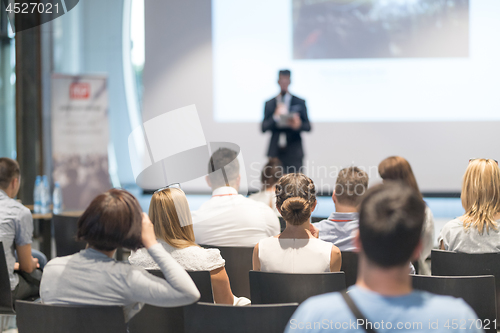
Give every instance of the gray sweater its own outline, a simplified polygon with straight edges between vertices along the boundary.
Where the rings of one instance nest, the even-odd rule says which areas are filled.
[[[160,243],[148,248],[149,253],[158,265],[165,276],[165,280],[152,275],[142,268],[114,260],[102,253],[93,249],[83,250],[76,254],[51,260],[45,267],[40,288],[40,295],[43,303],[50,304],[57,304],[123,306],[126,320],[127,321],[140,311],[144,303],[162,307],[173,307],[186,305],[196,302],[200,296],[198,289],[187,273],[165,250]]]

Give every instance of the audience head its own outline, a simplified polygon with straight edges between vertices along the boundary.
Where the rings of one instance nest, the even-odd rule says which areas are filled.
[[[195,239],[193,231],[192,220],[188,202],[184,192],[179,188],[167,188],[153,194],[149,210],[149,216],[153,224],[156,237],[166,242],[170,245],[177,248],[183,248],[195,245]]]
[[[281,91],[282,93],[286,93],[291,82],[291,71],[287,69],[279,70],[278,83],[280,85]]]
[[[135,250],[142,246],[141,232],[142,230],[142,210],[136,198],[131,194],[125,190],[119,189],[112,189],[100,195],[99,195],[92,201],[78,221],[78,227],[77,236],[79,240],[86,241],[91,247],[101,251],[112,251],[119,247]]]
[[[239,162],[237,158],[238,153],[236,151],[226,148],[220,148],[212,154],[208,166],[209,175],[207,177],[207,181],[212,190],[225,186],[230,186],[238,190],[239,189],[240,179]]]
[[[16,196],[19,190],[20,184],[20,170],[18,162],[10,158],[2,157],[0,160],[0,188],[6,192],[8,196],[12,198]]]
[[[497,229],[497,224],[494,219],[494,215],[500,212],[500,170],[496,161],[491,159],[475,159],[470,161],[464,176],[463,180],[461,197],[462,205],[465,210],[464,228],[467,229],[471,226],[475,228],[482,234],[485,228],[488,232],[490,228]]]
[[[292,225],[300,225],[309,221],[310,216],[316,205],[315,187],[313,181],[308,177],[300,173],[290,173],[280,178],[276,186],[276,205],[278,210],[286,222]]]
[[[264,190],[272,188],[277,183],[279,179],[283,174],[283,167],[281,161],[277,158],[270,158],[268,162],[263,169],[261,175],[261,182]]]
[[[379,164],[378,169],[380,175],[383,180],[390,180],[401,181],[405,183],[416,191],[421,195],[421,194],[411,167],[409,163],[405,158],[398,156],[392,156],[385,159]]]
[[[333,198],[336,205],[342,205],[352,207],[357,207],[359,204],[362,196],[367,191],[369,178],[367,173],[363,170],[355,166],[350,166],[352,167],[345,168],[340,171],[337,178]]]
[[[359,238],[363,253],[370,262],[380,267],[387,268],[409,264],[410,259],[415,259],[418,255],[415,251],[418,245],[425,216],[425,204],[418,192],[401,182],[387,182],[368,190],[361,202],[359,213]]]

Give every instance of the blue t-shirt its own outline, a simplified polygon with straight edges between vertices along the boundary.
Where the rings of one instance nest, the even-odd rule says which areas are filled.
[[[412,332],[484,332],[481,327],[494,327],[495,323],[481,322],[477,317],[474,311],[463,300],[448,296],[441,296],[422,291],[414,291],[407,295],[395,297],[385,297],[373,292],[353,285],[349,290],[349,295],[376,332],[395,332],[399,331]],[[286,328],[286,333],[301,332],[348,332],[365,333],[361,324],[357,327],[357,320],[348,307],[340,293],[329,293],[309,298],[303,303],[293,315]]]

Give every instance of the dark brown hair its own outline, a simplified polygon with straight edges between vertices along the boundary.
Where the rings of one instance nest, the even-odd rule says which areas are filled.
[[[119,247],[124,247],[130,249],[135,250],[142,246],[141,232],[142,230],[142,210],[136,198],[131,194],[125,190],[119,189],[112,189],[92,199],[92,201],[78,221],[78,226],[77,239],[88,242],[90,246],[98,250],[111,251]]]
[[[10,158],[2,157],[0,160],[0,189],[7,189],[9,186],[12,180],[20,175],[20,170],[18,162]]]
[[[352,206],[357,206],[359,203],[362,196],[366,192],[368,185],[369,178],[367,173],[356,166],[352,166],[347,168],[342,169],[339,173],[336,182],[335,191],[335,195],[339,203]]]
[[[292,173],[281,177],[276,185],[276,205],[285,221],[293,225],[300,225],[308,221],[312,211],[313,206],[316,201],[314,182],[308,177],[300,173]]]
[[[376,186],[367,191],[362,200],[359,211],[359,234],[364,254],[372,262],[381,267],[392,267],[401,265],[409,261],[420,239],[421,232],[425,217],[425,210],[426,206],[419,193],[405,183],[398,181],[390,181]]]
[[[394,180],[401,181],[405,183],[414,189],[421,197],[421,194],[411,167],[408,161],[404,158],[400,156],[392,156],[385,159],[379,164],[378,169],[380,175],[383,180]]]
[[[279,179],[283,174],[283,167],[281,161],[277,158],[270,158],[268,162],[263,169],[261,175],[261,182],[264,190],[273,187],[277,183]]]

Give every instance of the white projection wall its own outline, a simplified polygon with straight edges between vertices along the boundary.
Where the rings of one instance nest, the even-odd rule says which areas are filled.
[[[144,122],[168,111],[192,104],[196,105],[207,141],[228,141],[240,145],[243,155],[250,189],[259,189],[260,168],[265,164],[269,133],[261,134],[260,125],[265,101],[278,93],[277,69],[288,67],[292,70],[292,92],[306,99],[313,130],[302,135],[305,152],[305,171],[324,192],[332,191],[338,169],[352,165],[361,166],[369,172],[372,184],[378,182],[377,166],[386,156],[401,155],[410,161],[422,192],[456,192],[460,190],[462,176],[470,157],[500,158],[498,134],[500,119],[499,76],[500,52],[496,37],[499,32],[500,2],[492,0],[469,0],[469,53],[467,57],[420,57],[337,59],[294,59],[291,0],[264,1],[232,0],[177,0],[167,1],[145,0],[146,47],[143,114]],[[189,192],[210,192],[203,178],[182,185]],[[282,10],[276,14],[278,4]]]

